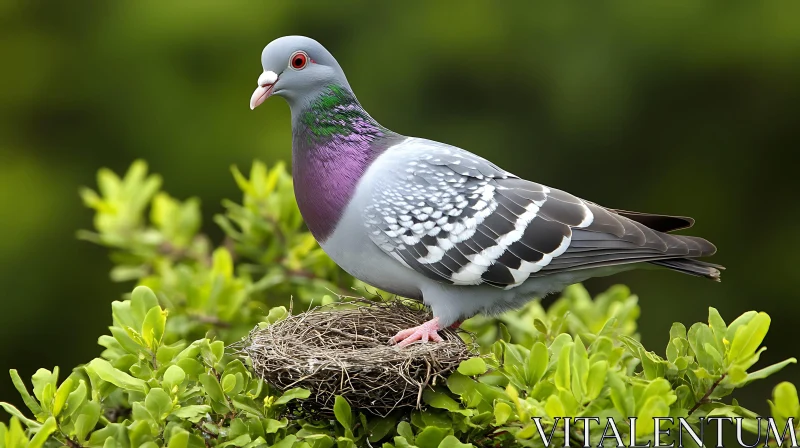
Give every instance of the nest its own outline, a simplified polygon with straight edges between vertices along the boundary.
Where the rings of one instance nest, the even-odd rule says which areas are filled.
[[[439,332],[444,341],[436,343],[415,343],[401,349],[388,344],[389,339],[401,330],[419,325],[433,317],[417,304],[398,301],[378,302],[358,300],[318,307],[263,328],[257,328],[242,342],[241,350],[250,357],[255,373],[271,385],[282,390],[300,386],[313,392],[309,398],[298,403],[302,410],[313,415],[331,416],[335,395],[343,395],[353,407],[384,417],[395,409],[414,407],[419,408],[423,391],[456,369],[460,362],[474,355],[474,344],[464,342],[459,335],[460,330],[445,329]]]

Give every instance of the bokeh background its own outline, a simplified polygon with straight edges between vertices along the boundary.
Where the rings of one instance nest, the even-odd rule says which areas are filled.
[[[96,169],[106,166],[120,172],[138,157],[164,176],[166,190],[178,197],[199,196],[203,202],[206,232],[221,237],[210,217],[221,211],[220,200],[239,196],[228,169],[232,163],[246,168],[255,157],[272,164],[290,158],[289,107],[275,99],[251,113],[247,104],[260,72],[260,51],[270,40],[286,34],[305,34],[320,40],[337,57],[363,105],[384,125],[399,132],[455,144],[490,159],[515,173],[611,207],[692,216],[698,220],[692,232],[712,240],[721,249],[714,260],[728,267],[721,284],[664,272],[634,272],[587,283],[593,293],[617,282],[627,283],[642,299],[641,335],[645,346],[663,353],[671,323],[703,321],[712,305],[729,321],[750,308],[765,311],[773,318],[762,365],[800,354],[797,337],[800,297],[797,284],[800,247],[797,155],[800,145],[800,2],[714,2],[691,1],[594,3],[550,2],[227,2],[207,1],[63,2],[10,0],[0,3],[0,292],[0,400],[19,401],[5,372],[13,366],[27,379],[39,366],[70,368],[99,354],[96,341],[110,323],[110,304],[132,285],[111,283],[107,250],[75,239],[75,230],[91,227],[91,213],[80,204],[77,187],[94,184]],[[765,413],[771,388],[781,380],[798,380],[800,367],[794,366],[735,395],[747,406]]]

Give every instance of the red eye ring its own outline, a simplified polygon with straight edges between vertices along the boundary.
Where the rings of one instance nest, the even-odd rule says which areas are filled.
[[[310,58],[308,56],[305,52],[301,51],[296,51],[298,52],[293,53],[289,60],[289,67],[295,70],[300,70],[304,69],[307,65]]]

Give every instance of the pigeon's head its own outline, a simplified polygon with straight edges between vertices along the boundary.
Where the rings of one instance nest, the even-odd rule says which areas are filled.
[[[291,106],[313,95],[326,86],[333,84],[350,89],[341,67],[330,53],[318,42],[310,38],[302,36],[285,36],[272,41],[264,49],[261,56],[261,60],[264,72],[258,77],[258,86],[251,97],[250,106],[252,110],[273,95],[283,96]]]

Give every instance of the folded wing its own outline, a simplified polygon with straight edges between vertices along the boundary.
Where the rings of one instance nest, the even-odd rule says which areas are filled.
[[[440,282],[461,285],[486,284],[502,288],[514,288],[533,276],[542,276],[568,271],[642,262],[654,262],[686,272],[692,270],[692,258],[710,255],[715,252],[714,245],[701,238],[668,234],[654,229],[670,230],[687,227],[693,222],[688,218],[645,214],[607,209],[562,191],[516,177],[485,160],[460,149],[418,139],[403,150],[403,164],[393,167],[394,175],[383,176],[376,185],[372,202],[364,212],[372,239],[383,250],[406,266]],[[706,267],[693,275],[720,275],[713,264],[699,262]],[[662,260],[674,260],[665,265]]]

